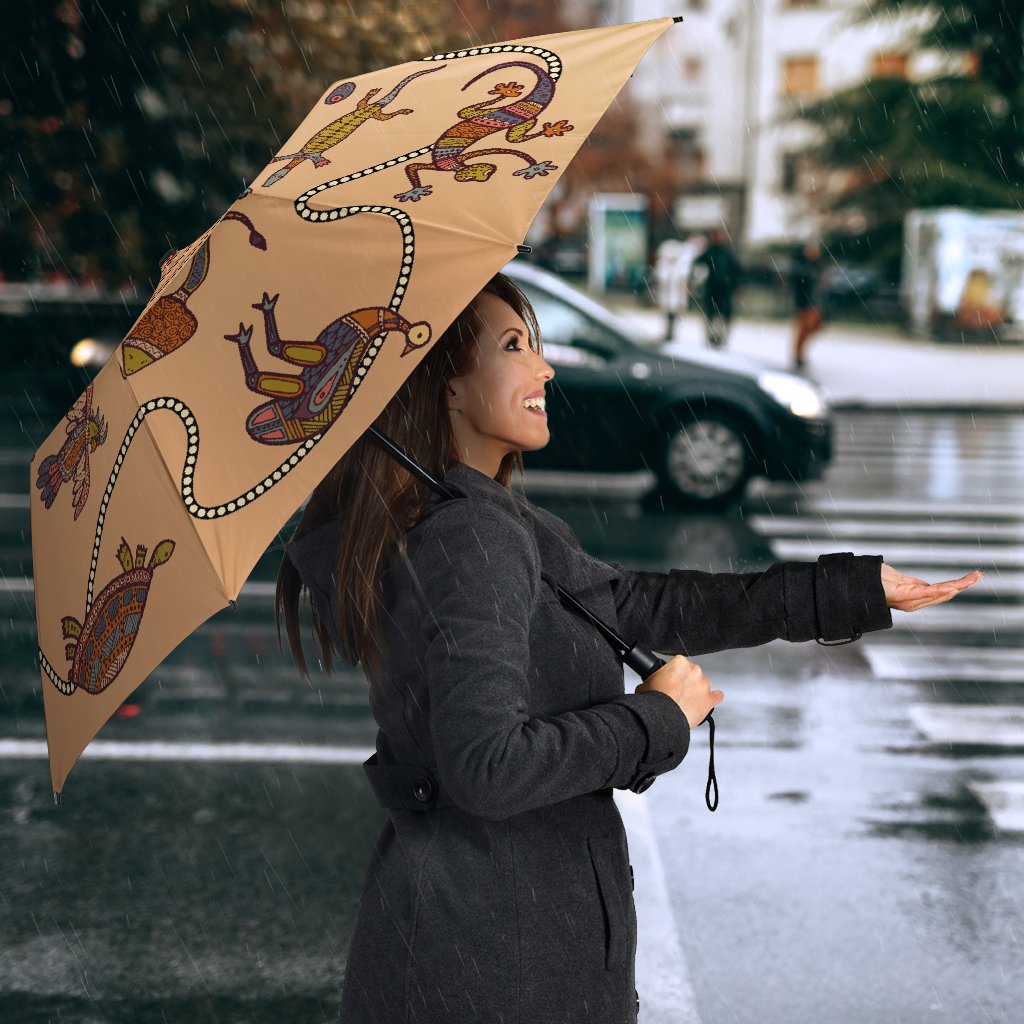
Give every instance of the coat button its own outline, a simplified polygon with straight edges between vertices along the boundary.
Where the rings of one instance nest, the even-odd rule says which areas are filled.
[[[639,1015],[640,1006],[640,1002],[638,993],[635,989],[636,1010]]]
[[[640,794],[646,791],[655,780],[657,775],[649,773],[642,776],[629,787],[634,793]]]
[[[431,778],[424,776],[420,776],[415,779],[413,786],[413,795],[418,801],[426,803],[432,800],[435,794],[435,788]]]

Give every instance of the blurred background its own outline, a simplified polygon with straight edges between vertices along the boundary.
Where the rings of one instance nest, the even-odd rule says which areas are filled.
[[[700,659],[727,699],[716,719],[721,806],[714,816],[703,808],[705,737],[696,734],[686,763],[636,801],[621,793],[636,878],[640,1022],[1014,1021],[1020,1013],[1024,849],[1024,7],[990,0],[945,5],[905,0],[678,0],[674,3],[576,0],[365,0],[45,0],[5,4],[0,49],[0,422],[0,643],[0,1019],[7,1021],[332,1021],[364,869],[383,818],[360,769],[376,738],[360,670],[319,671],[307,685],[278,645],[272,606],[277,569],[298,512],[255,569],[238,602],[197,629],[102,729],[106,753],[82,758],[57,809],[50,800],[34,616],[29,506],[41,497],[28,463],[146,307],[166,251],[185,246],[217,220],[332,82],[450,48],[669,15],[685,18],[658,41],[554,189],[526,240],[533,248],[507,268],[534,301],[555,377],[547,403],[552,443],[526,456],[526,494],[568,521],[591,554],[640,569],[746,572],[835,550],[880,555],[898,570],[937,581],[982,568],[985,579],[954,603],[894,618],[894,628],[838,649],[778,642]]]

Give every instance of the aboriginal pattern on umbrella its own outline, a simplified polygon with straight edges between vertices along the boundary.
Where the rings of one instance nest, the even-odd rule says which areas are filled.
[[[405,77],[392,89],[378,100],[373,99],[381,90],[372,88],[357,104],[355,108],[315,133],[298,152],[276,156],[270,162],[290,161],[287,165],[268,177],[263,183],[263,187],[269,187],[280,181],[293,169],[309,159],[318,170],[332,162],[322,154],[343,142],[368,120],[385,121],[398,116],[413,114],[411,107],[385,113],[385,109],[404,87],[418,77],[436,72],[439,68],[431,68]],[[337,102],[354,92],[354,83],[345,83],[336,89],[325,99],[325,103]]]
[[[210,239],[208,234],[202,240],[192,259],[192,263],[184,282],[170,295],[161,296],[147,308],[121,346],[122,376],[126,377],[143,369],[178,349],[194,337],[199,322],[187,306],[187,301],[206,279],[210,268]],[[228,211],[220,221],[239,221],[249,228],[249,245],[264,252],[267,247],[266,239],[256,228],[246,215],[237,211]]]
[[[490,155],[514,155],[528,165],[512,173],[528,181],[558,167],[519,149],[470,149],[479,140],[501,132],[512,144],[558,137],[574,130],[567,121],[546,122],[537,130],[539,118],[553,100],[562,63],[555,53],[540,47],[508,44],[473,48],[425,58],[430,63],[491,54],[513,55],[472,77],[461,89],[467,90],[487,75],[513,68],[529,70],[537,81],[529,92],[516,80],[498,83],[486,94],[495,98],[460,108],[457,121],[429,145],[313,186],[294,200],[294,213],[305,222],[322,226],[363,214],[387,218],[398,227],[397,272],[387,305],[368,304],[336,315],[312,338],[284,339],[278,328],[278,301],[286,311],[289,295],[267,291],[250,307],[262,313],[268,355],[291,364],[296,371],[261,370],[251,348],[255,325],[238,319],[238,332],[220,335],[237,346],[241,363],[240,379],[248,390],[269,399],[247,413],[243,426],[250,440],[261,445],[283,445],[292,449],[277,467],[240,492],[209,503],[196,498],[193,481],[201,447],[201,424],[183,399],[168,394],[143,402],[126,429],[98,508],[83,620],[67,615],[60,619],[69,666],[65,679],[38,650],[43,671],[58,692],[100,694],[109,688],[126,663],[141,627],[155,568],[169,560],[176,544],[170,538],[159,541],[147,566],[141,544],[134,559],[123,536],[117,553],[123,572],[108,581],[94,600],[104,520],[133,441],[147,415],[171,412],[180,418],[188,436],[179,489],[182,506],[196,519],[224,518],[260,499],[298,465],[345,410],[390,334],[403,337],[402,358],[429,344],[434,332],[426,320],[412,320],[400,312],[415,267],[414,221],[401,209],[385,205],[353,204],[318,210],[309,205],[314,196],[404,164],[410,189],[394,198],[415,203],[433,192],[419,177],[427,171],[448,172],[457,182],[488,182],[497,166],[471,159]],[[249,228],[249,246],[266,252],[268,241],[247,215],[233,208],[191,245],[171,255],[161,269],[161,287],[121,346],[121,377],[143,373],[185,346],[203,325],[186,303],[217,272],[211,257],[211,233],[218,223],[237,221]],[[344,142],[363,124],[414,112],[410,109],[383,111],[399,92],[439,67],[408,75],[377,101],[372,89],[350,111],[308,138],[300,150],[273,158],[286,164],[267,178],[263,187],[275,185],[303,162],[321,168],[331,163],[324,153]],[[60,485],[53,466],[85,465],[82,508],[88,495],[87,455],[107,438],[101,418],[90,414],[89,391],[67,417],[77,423],[77,446],[69,443],[40,468],[40,494],[49,509]],[[339,103],[354,92],[354,82],[337,85],[323,103]],[[163,286],[188,264],[184,278],[174,291],[161,294]],[[541,58],[546,66],[519,58],[526,54]],[[235,202],[253,194],[246,188]]]
[[[90,455],[107,440],[107,425],[98,409],[94,411],[92,407],[93,387],[91,383],[66,415],[66,431],[68,435],[57,453],[46,456],[39,465],[36,482],[40,499],[48,510],[53,505],[61,486],[69,480],[73,480],[72,491],[74,520],[78,519],[88,500],[90,489]]]

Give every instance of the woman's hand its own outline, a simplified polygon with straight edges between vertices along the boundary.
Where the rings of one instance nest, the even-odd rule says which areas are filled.
[[[975,585],[985,575],[979,571],[971,572],[956,580],[933,584],[929,584],[918,578],[905,576],[883,562],[881,569],[881,579],[888,608],[911,612],[930,605],[948,601],[961,591]]]
[[[682,655],[676,655],[634,689],[637,693],[655,690],[665,693],[674,699],[685,715],[691,728],[699,726],[713,709],[724,699],[724,692],[713,689],[700,667]]]

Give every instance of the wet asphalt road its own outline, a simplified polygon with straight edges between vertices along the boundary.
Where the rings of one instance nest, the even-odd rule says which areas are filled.
[[[716,742],[721,804],[714,816],[703,805],[707,737],[697,734],[685,764],[645,793],[670,899],[664,941],[678,943],[694,999],[675,1013],[641,1014],[642,1024],[1017,1021],[1023,984],[1024,838],[1013,815],[1014,784],[1024,779],[1022,575],[1024,417],[837,413],[837,457],[827,480],[801,488],[767,488],[724,517],[653,513],[627,498],[533,496],[569,522],[592,554],[639,568],[686,567],[739,572],[837,549],[882,554],[895,568],[936,579],[982,567],[987,579],[960,602],[898,618],[896,628],[839,649],[781,643],[700,658],[707,675],[726,692]],[[0,1022],[298,1022],[332,1020],[362,874],[383,814],[370,799],[358,760],[375,736],[360,674],[318,675],[307,685],[277,648],[271,600],[256,586],[194,633],[138,690],[138,714],[110,721],[98,737],[152,752],[154,743],[193,744],[191,760],[82,760],[71,775],[61,808],[52,806],[44,760],[0,755]],[[30,591],[16,584],[32,574],[28,532],[28,445],[13,428],[0,454],[1,602],[0,741],[44,738]],[[271,744],[333,747],[355,764],[265,761]],[[244,762],[203,761],[204,744],[253,744]],[[252,576],[255,583],[273,581],[278,556],[267,555]],[[639,966],[641,997],[659,984]],[[637,877],[638,905],[648,883]]]

